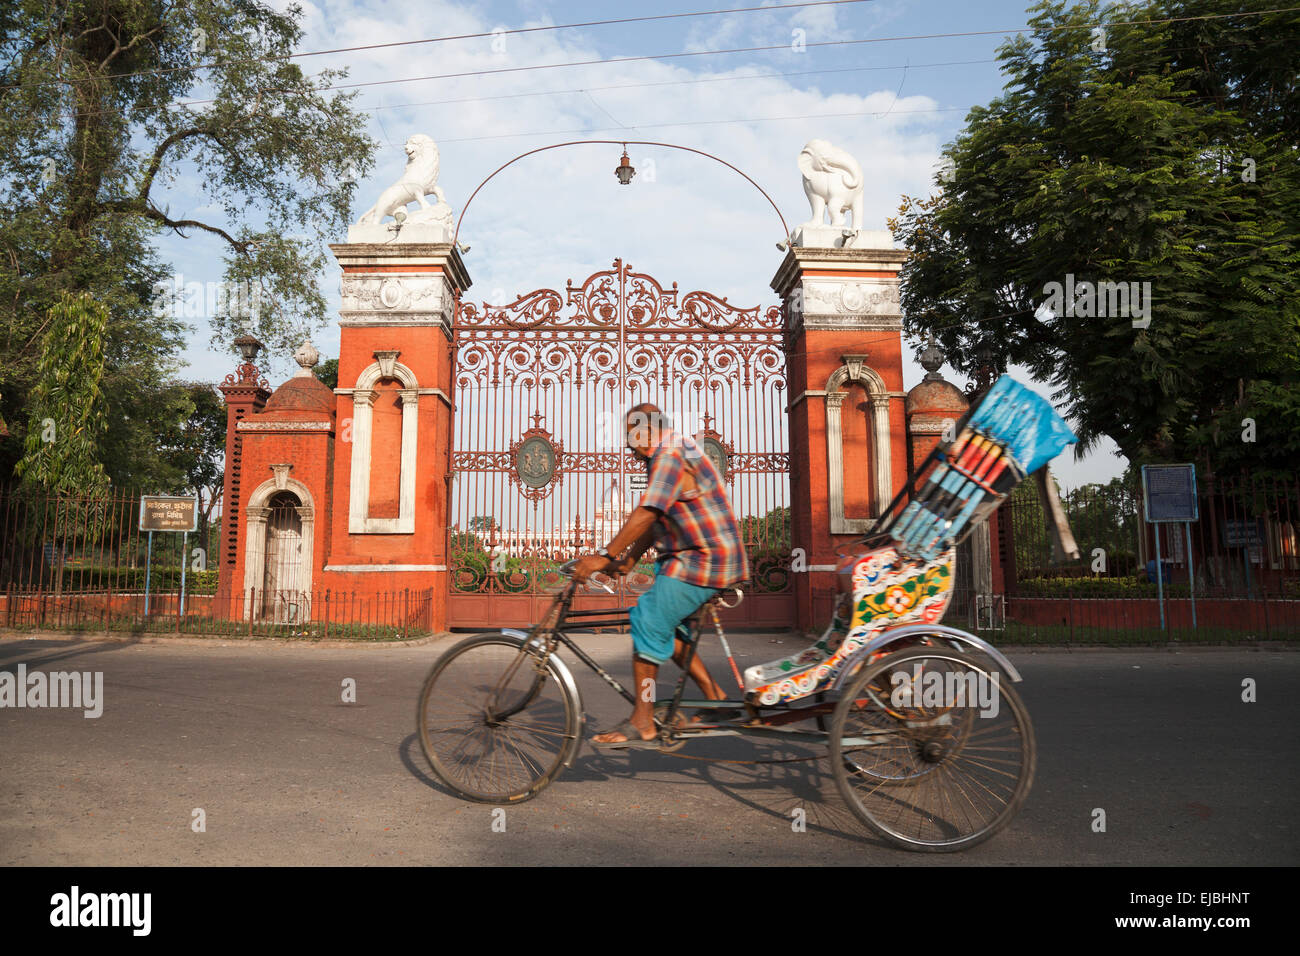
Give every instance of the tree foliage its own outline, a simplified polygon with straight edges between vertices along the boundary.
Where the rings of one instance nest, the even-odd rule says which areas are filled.
[[[24,437],[15,426],[30,419],[25,398],[36,386],[38,356],[48,310],[64,291],[88,292],[108,308],[104,379],[107,467],[114,480],[155,483],[165,476],[153,470],[161,413],[185,415],[183,400],[163,410],[158,398],[169,389],[186,328],[165,301],[171,271],[159,261],[153,245],[163,233],[214,237],[224,249],[225,282],[237,294],[221,297],[208,321],[213,340],[228,343],[240,332],[253,333],[273,350],[288,351],[326,318],[326,303],[317,283],[328,255],[323,244],[346,226],[355,180],[371,166],[374,144],[364,132],[365,120],[350,107],[354,94],[329,90],[346,73],[327,69],[308,75],[292,56],[302,37],[300,6],[290,5],[280,12],[254,0],[60,0],[18,0],[0,11],[0,253],[0,410],[16,436],[0,448],[0,467],[11,468]]]
[[[317,378],[324,384],[333,389],[338,387],[338,358],[332,358],[321,362],[313,371]]]
[[[43,338],[36,385],[31,397],[30,416],[23,457],[14,471],[26,488],[60,496],[91,496],[106,489],[109,480],[99,456],[99,444],[106,422],[101,398],[104,367],[103,340],[108,319],[107,308],[87,295],[74,296],[65,293],[48,315],[48,330]]]
[[[1000,371],[1015,362],[1054,387],[1080,437],[1079,455],[1107,434],[1133,463],[1193,459],[1213,469],[1294,473],[1300,458],[1300,159],[1295,136],[1300,126],[1300,12],[1243,15],[1242,5],[1221,0],[1166,0],[1106,7],[1089,0],[1080,3],[1044,2],[1033,8],[1032,31],[1007,42],[999,52],[1007,84],[999,99],[972,110],[937,180],[941,191],[926,199],[907,197],[891,229],[913,253],[902,272],[905,327],[914,337],[934,333],[955,368],[973,373],[986,349]],[[1074,314],[1059,301],[1049,308],[1053,283],[1065,285],[1069,276],[1077,283],[1121,282],[1150,290],[1149,314]],[[1255,441],[1243,440],[1247,418],[1255,420]]]
[[[227,410],[223,400],[213,385],[202,383],[189,383],[176,386],[173,390],[177,403],[182,405],[182,411],[171,420],[175,423],[165,432],[161,453],[166,463],[175,475],[171,487],[199,496],[201,525],[205,526],[222,494],[224,481],[224,457],[227,432]]]

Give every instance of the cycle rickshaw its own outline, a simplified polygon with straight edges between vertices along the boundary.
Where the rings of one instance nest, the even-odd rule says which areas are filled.
[[[1030,717],[1013,685],[1022,678],[999,650],[973,634],[939,623],[952,598],[955,548],[1026,477],[1034,472],[1062,554],[1078,556],[1045,465],[1076,437],[1045,400],[1005,375],[952,427],[891,503],[874,530],[838,564],[841,596],[832,621],[818,640],[797,654],[745,669],[742,697],[720,701],[685,697],[687,671],[709,615],[726,647],[714,602],[707,602],[690,623],[685,662],[671,697],[655,701],[661,753],[673,753],[695,739],[735,735],[825,745],[837,788],[856,817],[895,846],[928,852],[961,850],[988,839],[1008,824],[1028,796],[1037,760]],[[580,688],[557,650],[562,646],[633,704],[633,695],[572,640],[573,633],[629,624],[627,610],[573,610],[576,584],[570,579],[541,621],[528,631],[508,629],[471,637],[454,645],[435,662],[417,703],[419,742],[438,780],[465,800],[502,805],[531,799],[574,763],[586,732]]]

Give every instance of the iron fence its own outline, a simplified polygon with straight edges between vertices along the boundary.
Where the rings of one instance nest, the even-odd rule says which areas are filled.
[[[1061,500],[1082,556],[1078,561],[1054,564],[1047,525],[1035,492],[1027,483],[1016,490],[999,511],[1011,541],[1002,551],[1006,558],[1003,603],[1007,629],[1032,639],[1065,641],[1107,639],[1107,632],[1176,636],[1180,639],[1211,640],[1217,635],[1250,635],[1265,639],[1300,637],[1300,480],[1208,477],[1198,480],[1199,520],[1187,525],[1145,522],[1140,486],[1119,481],[1061,492]]]
[[[187,536],[176,532],[155,532],[151,546],[148,532],[139,531],[140,492],[117,488],[97,496],[55,496],[0,486],[0,589],[65,593],[144,591],[148,574],[150,587],[165,590],[178,588],[184,565],[187,591],[207,594],[216,590],[216,566],[208,560],[218,542],[218,522],[206,522],[200,513],[198,531]]]

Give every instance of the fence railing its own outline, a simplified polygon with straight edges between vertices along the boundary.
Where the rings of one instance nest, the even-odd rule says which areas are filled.
[[[148,533],[139,530],[140,491],[113,489],[100,496],[62,497],[0,487],[0,586],[60,593],[144,589],[147,569],[151,585],[165,589],[178,585],[182,566],[186,567],[186,590],[213,592],[216,586],[216,562],[208,562],[218,539],[216,521],[204,526],[201,514],[199,531],[188,536],[173,532],[155,533],[150,547]]]
[[[1140,486],[1124,485],[1092,486],[1061,493],[1061,501],[1082,555],[1080,560],[1064,566],[1053,564],[1048,527],[1032,486],[1022,484],[1004,505],[999,514],[1011,524],[1011,567],[1006,569],[1006,594],[1017,598],[1156,599],[1158,574],[1167,598],[1189,597],[1192,587],[1197,598],[1242,599],[1254,601],[1300,598],[1300,478],[1287,481],[1213,477],[1198,481],[1199,520],[1191,524],[1191,554],[1184,524],[1149,524],[1144,519]],[[1157,535],[1160,559],[1157,565]]]
[[[1069,592],[1048,595],[980,594],[969,588],[957,588],[942,623],[970,631],[994,643],[1014,644],[1227,643],[1300,640],[1300,597],[1258,592],[1252,597],[1197,597],[1193,616],[1192,599],[1186,591],[1164,599],[1164,627],[1156,595],[1135,597],[1091,596]]]
[[[253,589],[226,594],[185,594],[183,604],[178,590],[151,594],[146,606],[144,591],[88,590],[58,594],[45,589],[28,590],[9,586],[0,596],[0,625],[15,629],[191,634],[209,636],[279,637],[301,639],[408,640],[431,634],[435,597],[434,589],[402,589],[386,591],[261,591]]]

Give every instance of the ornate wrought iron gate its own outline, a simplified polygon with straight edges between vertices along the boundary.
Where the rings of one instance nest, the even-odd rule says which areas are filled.
[[[574,556],[606,545],[632,510],[644,485],[645,470],[624,447],[623,415],[636,402],[653,401],[672,417],[678,430],[697,436],[722,471],[749,550],[753,584],[733,620],[784,626],[795,618],[790,576],[789,468],[783,337],[780,306],[739,308],[707,292],[679,293],[616,259],[612,267],[564,290],[536,290],[505,306],[459,304],[455,332],[455,416],[451,468],[448,620],[453,627],[532,624],[558,581],[554,567]],[[651,582],[652,554],[618,586],[617,596],[589,587],[579,603],[588,607],[628,605]]]

